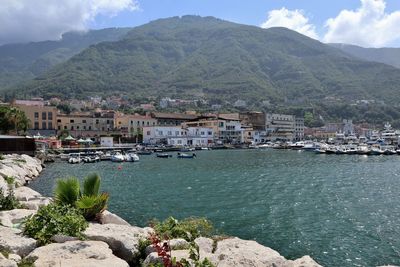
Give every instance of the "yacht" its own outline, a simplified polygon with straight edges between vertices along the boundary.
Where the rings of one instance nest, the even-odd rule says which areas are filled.
[[[112,154],[111,152],[111,161],[116,162],[121,162],[125,161],[125,157],[122,153],[121,151],[117,150],[115,152],[114,150]]]
[[[362,155],[366,155],[370,153],[370,149],[369,149],[368,145],[364,144],[360,144],[357,148],[357,150],[356,154]]]
[[[127,151],[126,155],[125,156],[125,160],[129,162],[138,162],[139,160],[139,156],[134,152],[136,151]]]
[[[69,156],[68,163],[73,164],[81,163],[82,159],[81,158],[80,153],[73,153],[69,154]]]

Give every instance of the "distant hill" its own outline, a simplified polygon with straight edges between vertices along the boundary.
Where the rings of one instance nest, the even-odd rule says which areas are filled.
[[[14,85],[20,82],[31,79],[43,73],[55,65],[65,61],[91,45],[106,41],[114,41],[118,40],[130,30],[130,28],[110,28],[99,30],[91,30],[87,32],[69,32],[64,34],[60,40],[15,44],[8,44],[0,46],[0,88]]]
[[[364,60],[378,62],[387,64],[395,67],[400,69],[400,48],[365,48],[353,45],[345,44],[340,44],[334,43],[329,45],[340,49],[348,54]]]
[[[17,87],[18,91],[31,95],[71,97],[86,97],[92,94],[114,94],[123,93],[138,97],[145,96],[202,97],[208,99],[220,99],[228,101],[245,100],[256,105],[265,100],[278,103],[302,101],[317,103],[327,98],[345,102],[354,99],[377,99],[396,104],[400,99],[400,70],[384,64],[360,60],[340,50],[285,28],[275,28],[265,29],[233,23],[210,17],[185,16],[157,20],[131,30],[123,39],[113,42],[106,42],[91,46],[63,63],[58,65],[21,87]]]

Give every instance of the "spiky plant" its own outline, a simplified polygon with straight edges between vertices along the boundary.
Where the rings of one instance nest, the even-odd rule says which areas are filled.
[[[99,215],[107,208],[107,204],[109,197],[110,196],[106,193],[102,193],[102,194],[95,196],[91,196],[83,195],[76,203],[76,205],[83,213],[84,218],[89,221],[99,219]]]
[[[60,180],[58,180],[57,183],[54,194],[55,200],[57,204],[74,206],[76,201],[79,199],[80,195],[80,185],[78,179],[74,177],[69,177],[71,178]]]
[[[83,184],[83,190],[82,195],[85,196],[96,196],[99,194],[100,184],[100,177],[98,174],[94,173],[92,174],[90,174],[84,179]]]

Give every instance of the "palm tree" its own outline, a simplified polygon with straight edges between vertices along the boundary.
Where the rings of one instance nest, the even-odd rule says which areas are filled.
[[[98,174],[91,174],[84,178],[82,189],[77,178],[72,177],[65,180],[58,180],[57,185],[55,191],[55,200],[57,204],[64,205],[70,205],[74,206],[82,211],[84,217],[89,221],[98,219],[101,214],[107,207],[109,196],[107,193],[103,193],[99,194],[101,179]]]
[[[18,135],[20,130],[23,130],[24,132],[28,129],[29,125],[29,119],[28,119],[23,111],[18,109],[14,107],[10,108],[9,108],[6,114],[6,117],[10,123],[10,124],[14,126],[15,133]]]

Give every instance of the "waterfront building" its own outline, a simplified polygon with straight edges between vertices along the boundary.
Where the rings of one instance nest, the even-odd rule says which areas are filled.
[[[148,144],[161,144],[175,146],[191,146],[206,147],[212,144],[214,139],[214,134],[212,128],[202,127],[187,127],[187,128],[180,126],[147,126],[143,128],[143,143]]]
[[[239,118],[243,126],[244,125],[250,126],[254,129],[252,130],[265,131],[266,127],[266,114],[262,112],[250,111],[248,112],[240,112],[239,114]]]
[[[150,116],[144,116],[137,114],[125,114],[119,113],[116,115],[115,122],[115,126],[118,131],[120,131],[121,135],[127,137],[132,137],[140,135],[142,135],[143,131],[143,127],[148,126],[156,126],[157,124],[157,119],[154,118]]]
[[[57,130],[61,132],[61,131],[66,130],[72,135],[76,137],[99,137],[103,135],[107,135],[114,132],[114,127],[115,111],[99,111],[101,112],[84,113],[62,114],[57,114]]]
[[[304,118],[299,117],[295,117],[294,126],[294,140],[298,141],[303,140],[304,140],[304,128],[305,130],[304,122]]]
[[[155,119],[156,119],[159,126],[180,126],[182,123],[197,119],[198,117],[197,115],[191,114],[171,113],[166,113],[154,112],[150,115]]]
[[[243,137],[244,130],[240,122],[238,113],[234,113],[230,114],[224,114],[205,116],[202,117],[197,120],[186,122],[183,125],[187,127],[201,127],[212,128],[214,133],[214,142],[217,144],[238,144],[244,142],[244,135]]]
[[[254,144],[252,145],[263,143],[267,141],[266,131],[255,130],[253,127],[248,127],[244,126],[243,129],[243,142],[247,144]]]
[[[56,107],[50,106],[46,106],[44,101],[40,99],[34,99],[32,100],[15,100],[12,104],[12,106],[16,107],[24,112],[26,116],[29,120],[29,127],[28,132],[31,134],[37,134],[38,132],[42,135],[54,135],[55,133],[56,121],[57,111]]]
[[[279,114],[267,113],[266,116],[266,129],[269,135],[269,139],[272,141],[280,140],[283,141],[290,141],[294,139],[295,125],[295,117],[292,115]]]

